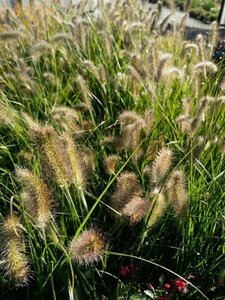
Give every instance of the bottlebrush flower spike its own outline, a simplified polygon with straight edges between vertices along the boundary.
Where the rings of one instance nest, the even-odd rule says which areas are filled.
[[[105,243],[102,234],[98,231],[94,229],[89,229],[80,234],[77,238],[73,239],[70,245],[69,250],[70,255],[72,259],[73,260],[79,265],[90,265],[94,263],[99,261],[103,255],[103,254],[105,247]]]
[[[105,158],[104,163],[105,171],[110,175],[114,174],[116,166],[119,161],[120,157],[117,155],[110,155]]]
[[[183,172],[178,170],[173,173],[168,183],[168,191],[173,204],[174,210],[176,215],[179,216],[185,216],[187,212],[188,201],[188,197],[186,188],[185,177],[183,173]]]
[[[137,178],[136,174],[132,172],[122,172],[118,178],[115,192],[113,194],[110,201],[110,206],[117,211],[120,212],[131,199],[135,196],[141,196],[143,192]]]
[[[62,143],[58,135],[52,127],[48,126],[41,126],[38,124],[33,125],[30,130],[31,132],[31,136],[35,142],[37,149],[40,151],[43,162],[43,165],[47,175],[52,175],[60,186],[65,186],[69,184],[73,181],[71,172],[70,163],[67,156],[66,157],[65,152],[61,145]]]
[[[82,160],[82,157],[78,148],[75,144],[72,138],[65,132],[62,136],[63,141],[65,146],[65,151],[70,163],[71,172],[73,181],[76,185],[76,186],[81,188],[85,188],[86,183],[84,167],[84,164]]]
[[[5,275],[9,277],[15,284],[16,286],[27,285],[30,274],[29,262],[25,254],[25,245],[22,232],[22,227],[19,219],[16,215],[12,214],[5,219],[2,225],[2,234],[1,236],[3,249],[1,255],[2,258],[0,262],[2,266],[1,266],[5,271]]]
[[[156,224],[159,219],[163,214],[167,206],[167,202],[166,202],[164,194],[161,192],[156,188],[150,195],[151,200],[150,205],[150,215],[148,219],[148,227],[150,227]]]
[[[156,158],[152,168],[152,179],[155,184],[159,184],[164,178],[168,172],[170,168],[172,163],[173,155],[172,151],[168,148],[164,147],[165,148],[162,148]]]
[[[17,168],[16,172],[18,180],[22,183],[23,189],[22,198],[27,209],[29,214],[35,219],[36,225],[43,228],[46,227],[52,218],[52,198],[51,193],[48,187],[41,178],[35,175],[28,169]]]
[[[140,221],[145,215],[148,211],[150,207],[150,205],[149,201],[137,196],[134,196],[124,207],[122,210],[122,214],[124,218],[129,219],[127,220],[131,223],[136,223]]]

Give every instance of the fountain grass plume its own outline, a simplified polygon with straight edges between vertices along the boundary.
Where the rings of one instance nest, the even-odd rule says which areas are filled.
[[[2,226],[2,232],[1,237],[2,243],[1,262],[1,266],[5,272],[5,276],[7,276],[17,287],[27,285],[31,274],[30,268],[29,261],[26,255],[25,243],[22,230],[22,226],[19,218],[14,213],[4,219]]]
[[[30,128],[30,133],[31,137],[35,143],[36,147],[39,151],[41,155],[42,160],[45,171],[48,176],[52,175],[56,182],[61,186],[66,186],[73,181],[71,172],[70,163],[67,156],[65,154],[64,149],[62,149],[61,144],[62,144],[58,135],[52,127],[48,126],[42,126],[37,124]]]
[[[86,265],[84,266],[92,265],[95,263],[99,262],[103,256],[104,251],[106,246],[105,247],[105,242],[103,236],[100,232],[100,231],[93,228],[90,228],[92,229],[85,230],[77,237],[72,240],[69,246],[69,254],[74,262],[78,265],[81,266]]]
[[[143,198],[138,196],[133,196],[135,197],[131,198],[129,202],[125,205],[121,211],[122,215],[123,218],[127,219],[129,223],[134,224],[140,222],[144,217],[149,210],[150,206],[150,202]]]
[[[186,187],[186,182],[185,177],[183,172],[179,170],[178,170],[174,172],[173,173],[168,183],[168,193],[173,205],[175,215],[178,217],[184,217],[187,215],[188,205],[188,195]]]
[[[147,221],[147,227],[151,227],[154,226],[163,215],[168,204],[166,201],[164,193],[162,192],[157,188],[155,188],[149,195],[150,207],[148,216]]]
[[[47,226],[53,218],[52,211],[52,196],[50,191],[46,183],[40,178],[34,174],[29,170],[25,168],[17,168],[16,173],[18,181],[22,184],[23,189],[22,196],[25,206],[28,212],[34,219],[37,226],[43,228]]]
[[[168,53],[167,53],[163,55],[162,56],[159,60],[157,66],[156,78],[155,79],[157,83],[159,83],[161,79],[162,75],[163,69],[168,61],[172,59],[172,54]]]
[[[149,135],[151,133],[154,121],[154,111],[152,110],[148,110],[146,111],[145,112],[144,119],[145,123],[144,130],[146,135]]]
[[[112,175],[115,173],[115,170],[118,163],[120,159],[121,158],[117,155],[113,154],[111,155],[107,155],[109,156],[105,157],[104,162],[104,167],[107,174]]]
[[[1,100],[0,101],[0,123],[1,123],[10,127],[14,127],[18,124],[19,120],[17,113],[10,105],[10,104],[5,101]]]
[[[84,60],[83,63],[86,68],[89,73],[90,71],[90,74],[99,81],[100,80],[99,76],[99,72],[97,67],[95,65],[93,61],[89,60]]]
[[[126,204],[130,201],[132,197],[136,196],[140,196],[141,197],[143,192],[141,187],[138,181],[136,174],[132,172],[122,172],[118,178],[117,181],[116,188],[110,200],[109,205],[115,210],[119,212],[123,209]]]
[[[68,133],[64,132],[61,136],[64,145],[64,149],[68,158],[70,164],[69,168],[71,168],[71,171],[72,179],[76,186],[81,189],[84,189],[86,185],[85,171],[84,164],[82,160],[82,156],[77,146],[74,142],[72,138]]]
[[[0,42],[8,42],[10,41],[14,42],[23,37],[23,36],[22,32],[18,31],[11,31],[6,32],[0,32]]]
[[[152,181],[157,185],[162,182],[162,181],[165,177],[170,169],[170,168],[172,164],[173,157],[173,153],[169,148],[165,147],[161,149],[156,158],[153,164],[152,171]]]
[[[86,80],[82,77],[84,76],[78,75],[76,79],[76,82],[78,90],[80,94],[81,99],[85,105],[86,105],[88,109],[91,107],[91,99],[89,94],[89,90],[87,80]]]

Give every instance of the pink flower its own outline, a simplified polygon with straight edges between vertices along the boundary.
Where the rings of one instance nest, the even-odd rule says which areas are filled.
[[[120,271],[120,277],[126,278],[130,273],[130,268],[129,270],[128,266],[123,267],[125,266],[121,266]]]
[[[165,285],[164,283],[164,287],[167,289],[170,289],[171,285],[171,284],[166,283]]]
[[[129,275],[135,272],[137,268],[136,268],[134,264],[131,263],[125,266],[121,266],[120,269],[120,273],[119,271],[120,277],[126,278]]]
[[[174,280],[174,285],[177,289],[178,291],[182,293],[186,293],[187,291],[187,287],[186,289],[187,283],[182,279],[179,278]]]

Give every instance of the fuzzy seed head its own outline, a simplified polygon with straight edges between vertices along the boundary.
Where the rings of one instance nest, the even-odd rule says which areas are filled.
[[[125,111],[119,115],[118,118],[119,121],[121,125],[126,125],[134,123],[138,123],[143,124],[143,120],[141,116],[135,112],[133,111]]]
[[[150,134],[150,132],[151,132],[154,120],[154,111],[152,110],[148,110],[150,111],[146,111],[144,116],[145,126],[144,130],[145,130],[146,135]]]
[[[1,263],[3,268],[5,271],[5,275],[14,282],[16,286],[26,285],[28,281],[30,273],[30,269],[28,260],[25,254],[25,244],[23,238],[21,226],[20,221],[18,217],[14,215],[9,215],[5,220],[2,227],[3,228],[2,235],[2,242],[3,248],[2,255],[2,259]]]
[[[47,226],[52,218],[52,197],[49,189],[42,179],[35,175],[28,169],[17,168],[16,172],[18,180],[22,183],[23,189],[22,198],[27,209],[29,213],[35,220],[37,226],[43,228]]]
[[[189,117],[191,115],[192,107],[192,102],[190,98],[189,97],[185,97],[187,98],[183,99],[182,104],[183,108],[183,112],[184,116]]]
[[[44,167],[48,175],[53,175],[56,181],[59,185],[64,186],[69,184],[73,181],[72,179],[70,163],[68,157],[65,153],[64,149],[62,149],[62,143],[59,137],[53,128],[49,126],[41,126],[37,124],[31,128],[30,133],[31,131],[31,136],[35,143],[42,156],[42,159],[44,163]]]
[[[110,155],[105,158],[104,163],[106,173],[110,175],[114,174],[115,170],[117,164],[120,159],[121,158],[117,155]]]
[[[124,218],[128,219],[128,221],[132,224],[137,223],[142,220],[146,213],[148,212],[150,205],[149,201],[145,200],[142,198],[138,196],[134,196],[124,207],[121,212]]]
[[[0,42],[9,41],[13,41],[17,40],[22,37],[22,33],[18,31],[13,31],[9,32],[1,32],[0,35]]]
[[[188,196],[186,188],[186,181],[183,172],[178,170],[173,173],[168,183],[168,188],[169,194],[173,204],[174,210],[176,216],[185,216],[187,212],[188,200]]]
[[[18,121],[16,113],[8,104],[0,100],[0,123],[2,123],[8,126],[12,126],[12,127],[16,125],[17,121]]]
[[[172,151],[168,148],[165,147],[161,149],[156,158],[152,168],[152,178],[153,182],[157,184],[161,182],[164,178],[168,172],[170,168],[172,163],[173,155]]]
[[[75,144],[72,138],[65,132],[62,136],[65,148],[65,151],[69,159],[71,170],[73,180],[77,187],[81,188],[85,188],[86,181],[85,179],[84,172],[84,168],[83,164],[82,157],[78,148]]]
[[[94,77],[98,80],[100,80],[99,75],[98,69],[93,62],[94,61],[88,60],[84,60],[83,63],[87,69],[93,76]]]
[[[71,35],[67,33],[57,33],[52,37],[51,41],[52,39],[52,42],[60,42],[64,43],[73,42],[73,39]]]
[[[137,178],[136,174],[132,172],[122,172],[118,178],[115,192],[113,194],[110,202],[110,206],[117,211],[120,212],[123,207],[130,201],[132,197],[137,196],[141,196],[143,192]]]
[[[104,240],[102,236],[97,230],[93,229],[89,229],[80,234],[76,239],[72,240],[72,241],[69,248],[69,252],[72,259],[73,260],[79,265],[91,265],[99,261],[103,255],[103,252],[105,248],[105,244]]]
[[[161,192],[156,188],[151,194],[150,197],[150,215],[148,221],[148,227],[151,227],[156,224],[160,217],[162,217],[165,210],[167,206],[167,202],[166,202],[164,194]]]
[[[157,68],[156,81],[159,82],[160,82],[162,75],[163,70],[166,64],[170,59],[171,61],[172,55],[169,53],[165,53],[167,54],[162,55],[161,59],[159,60]]]
[[[78,75],[76,79],[76,81],[77,87],[80,93],[81,97],[82,100],[85,105],[89,108],[91,105],[91,99],[89,94],[89,90],[87,81],[80,75]]]
[[[213,73],[217,72],[218,68],[217,65],[210,61],[202,61],[204,62],[197,63],[194,67],[193,71],[197,73],[200,72],[205,71],[203,70],[208,70],[208,71]]]

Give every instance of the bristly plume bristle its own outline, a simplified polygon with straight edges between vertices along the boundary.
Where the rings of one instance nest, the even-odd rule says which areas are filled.
[[[96,168],[96,164],[94,152],[89,148],[85,148],[83,151],[83,161],[87,175],[88,176],[92,175],[95,172]]]
[[[98,81],[100,80],[99,75],[98,69],[93,62],[94,61],[88,60],[84,60],[83,62],[84,66],[88,69],[86,70],[91,73],[93,77],[95,77]]]
[[[168,172],[171,166],[173,158],[173,154],[171,150],[169,148],[165,147],[161,149],[156,158],[153,165],[152,170],[152,178],[153,182],[157,185],[164,179]]]
[[[108,173],[110,175],[114,174],[115,170],[117,164],[120,159],[121,158],[117,155],[111,155],[107,156],[104,160],[104,165],[106,173]]]
[[[118,119],[121,125],[127,125],[133,123],[143,123],[143,120],[141,116],[137,113],[133,111],[125,111],[121,113],[118,117]]]
[[[154,111],[152,110],[148,110],[150,111],[146,111],[144,116],[145,126],[144,130],[145,130],[146,135],[150,134],[151,131],[153,126],[154,120]]]
[[[171,199],[174,209],[175,215],[178,216],[184,216],[187,214],[188,204],[188,196],[186,186],[186,181],[183,172],[178,170],[173,173],[168,183],[168,190],[169,196]]]
[[[50,176],[52,175],[53,177],[60,186],[66,186],[71,183],[72,183],[73,179],[72,177],[70,163],[67,156],[66,157],[65,152],[62,147],[62,143],[58,135],[52,127],[48,126],[41,126],[37,124],[30,129],[31,136],[35,143],[37,148],[40,152],[43,163],[44,170],[46,171],[46,175]]]
[[[77,139],[83,135],[83,131],[80,127],[79,125],[81,122],[81,116],[80,116],[78,111],[72,108],[64,106],[58,106],[60,107],[55,107],[51,112],[53,119],[67,131],[69,131],[72,135],[73,133]]]
[[[70,163],[72,177],[73,181],[77,187],[84,189],[86,184],[85,176],[84,165],[82,158],[82,156],[77,146],[69,135],[68,133],[64,132],[61,136],[65,147],[65,151]]]
[[[27,169],[17,168],[16,173],[18,180],[22,184],[23,188],[22,197],[26,208],[28,212],[34,219],[37,226],[43,228],[47,226],[53,217],[52,216],[52,196],[50,191],[48,187],[44,181],[40,178]]]
[[[110,201],[109,205],[115,210],[119,212],[120,212],[123,207],[135,196],[139,196],[141,197],[143,193],[142,189],[138,181],[136,174],[132,172],[124,172],[122,173],[121,173],[117,180],[116,189],[113,194]]]
[[[22,286],[27,284],[31,273],[30,270],[29,262],[25,254],[25,244],[22,231],[22,225],[20,224],[20,220],[16,215],[12,214],[5,219],[2,225],[2,232],[1,236],[2,248],[1,254],[2,258],[0,262],[5,272],[5,275],[9,277],[9,279],[13,281],[16,286]]]
[[[0,35],[0,40],[1,42],[12,41],[18,40],[19,38],[23,37],[23,36],[22,32],[18,31],[13,31],[9,32],[1,32]]]
[[[135,112],[131,111],[124,111],[124,112],[120,114],[118,118],[120,123],[122,126],[122,131],[120,139],[120,147],[122,147],[126,150],[130,150],[135,151],[138,146],[140,142],[141,135],[142,129],[144,129],[146,125],[145,120],[139,115]]]
[[[165,197],[163,193],[156,188],[156,189],[151,192],[149,202],[150,200],[150,211],[149,209],[150,214],[148,220],[147,226],[150,227],[151,227],[156,224],[158,220],[162,217],[167,206],[168,205],[165,199]]]
[[[89,108],[91,107],[91,99],[89,94],[89,90],[87,81],[80,75],[78,75],[76,79],[76,82],[78,90],[80,93],[81,99],[85,105]]]
[[[0,123],[4,123],[2,124],[13,127],[18,123],[18,117],[15,110],[12,108],[11,108],[9,104],[5,102],[5,104],[1,99],[0,104]]]
[[[162,56],[158,63],[156,76],[155,81],[159,83],[161,79],[162,75],[163,69],[168,61],[171,60],[172,56],[172,54],[168,53],[167,53],[163,55]]]
[[[200,72],[206,71],[206,70],[211,72],[213,73],[217,72],[218,68],[217,65],[210,61],[203,61],[201,62],[196,64],[194,67],[193,71],[197,73]]]
[[[128,220],[131,224],[136,223],[141,221],[145,215],[149,210],[150,206],[150,202],[138,196],[134,196],[123,208],[121,212],[123,217]]]
[[[190,123],[191,127],[191,134],[194,135],[199,128],[201,124],[204,120],[205,116],[205,112],[207,105],[211,100],[212,102],[214,98],[206,96],[201,99],[199,107],[197,110],[195,115],[192,119]]]
[[[182,102],[183,112],[184,116],[189,117],[190,117],[192,110],[192,102],[190,98],[189,97],[185,97],[187,98],[184,98]]]
[[[74,238],[70,244],[69,249],[69,253],[72,259],[73,260],[79,265],[91,265],[97,262],[102,258],[105,247],[105,243],[104,239],[102,235],[98,230],[94,229],[88,229],[90,230],[86,230],[82,233],[76,238]]]

